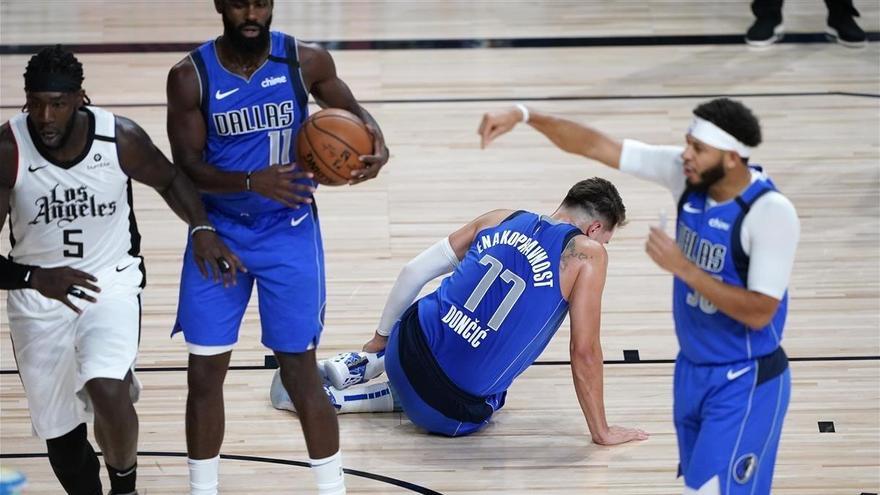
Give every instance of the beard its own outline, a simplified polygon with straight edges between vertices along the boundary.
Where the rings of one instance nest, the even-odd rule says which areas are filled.
[[[77,111],[71,116],[63,131],[62,135],[57,144],[52,145],[41,140],[45,148],[49,150],[55,151],[60,149],[64,147],[67,143],[71,136],[76,122],[77,116]]]
[[[272,20],[271,15],[267,20],[265,25],[261,25],[255,22],[247,21],[235,26],[224,14],[222,17],[224,28],[224,36],[230,43],[235,50],[247,54],[261,54],[268,48],[270,41],[270,28]],[[259,29],[259,35],[253,38],[245,37],[241,31],[246,27],[254,27]]]
[[[707,192],[709,188],[720,180],[725,177],[725,172],[723,162],[723,160],[719,160],[719,162],[714,166],[700,173],[700,179],[698,183],[694,184],[689,181],[689,185],[694,189],[700,192]]]

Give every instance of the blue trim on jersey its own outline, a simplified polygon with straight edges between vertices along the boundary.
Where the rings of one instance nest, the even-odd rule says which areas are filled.
[[[289,71],[289,81],[295,93],[300,108],[307,108],[308,102],[308,93],[304,87],[298,55],[298,51],[296,39],[290,36],[285,36],[285,46],[288,57],[287,63]]]
[[[749,257],[745,252],[742,242],[741,235],[742,222],[754,203],[765,194],[775,190],[771,188],[763,188],[747,202],[740,195],[735,199],[740,206],[741,212],[733,227],[732,241],[733,245],[733,258],[736,270],[741,280],[746,282],[748,279]]]
[[[200,107],[203,118],[207,123],[208,119],[208,104],[210,97],[208,85],[208,75],[204,59],[199,49],[190,52],[190,56],[197,73],[198,81],[200,88]]]
[[[559,266],[563,250],[572,233],[581,233],[576,227],[528,211],[512,215],[498,225],[479,232],[467,253],[452,275],[443,280],[439,288],[419,301],[419,318],[427,342],[441,368],[458,387],[476,396],[486,396],[503,392],[541,353],[557,330],[567,314],[568,305],[561,294]]]
[[[753,182],[735,200],[709,207],[706,192],[687,189],[679,200],[676,234],[678,244],[687,258],[696,264],[707,273],[729,285],[747,288],[748,258],[740,245],[742,220],[751,206],[761,195],[777,190],[772,181],[765,176]],[[693,290],[681,278],[675,277],[673,292],[673,312],[678,340],[683,354],[687,359],[697,364],[712,364],[737,362],[771,354],[780,346],[787,311],[788,292],[783,296],[775,315],[766,327],[755,330],[721,312],[711,303]]]

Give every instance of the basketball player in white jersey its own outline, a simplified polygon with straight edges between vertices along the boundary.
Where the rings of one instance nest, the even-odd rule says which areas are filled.
[[[242,269],[237,259],[214,233],[193,184],[165,158],[138,124],[91,105],[82,88],[82,66],[72,54],[57,46],[44,49],[30,59],[25,74],[26,103],[22,113],[0,126],[0,227],[10,213],[10,257],[0,256],[0,289],[9,290],[7,311],[18,370],[27,396],[34,434],[46,440],[50,464],[67,494],[101,495],[100,464],[88,440],[85,422],[94,414],[94,427],[111,482],[111,494],[133,494],[135,490],[138,420],[133,404],[141,388],[133,373],[140,332],[140,293],[145,284],[145,271],[139,253],[140,238],[132,209],[131,178],[153,187],[188,225],[203,274],[231,284],[233,270]]]

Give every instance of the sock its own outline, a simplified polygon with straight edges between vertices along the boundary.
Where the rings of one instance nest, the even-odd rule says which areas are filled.
[[[331,456],[321,459],[310,459],[311,469],[315,476],[319,495],[345,495],[346,491],[343,474],[341,458],[341,452],[338,452]]]
[[[137,462],[128,468],[119,470],[107,464],[106,465],[111,485],[111,490],[110,495],[133,495],[136,489]]]
[[[343,390],[339,390],[331,386],[327,388],[332,395],[332,399],[336,406],[338,414],[370,412],[391,412],[395,410],[395,403],[391,389],[388,382],[356,385]]]
[[[187,459],[190,476],[190,495],[218,495],[219,459],[219,455],[209,459]]]

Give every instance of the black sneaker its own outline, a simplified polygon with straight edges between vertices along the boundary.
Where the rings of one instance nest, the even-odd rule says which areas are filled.
[[[833,16],[829,15],[825,32],[827,37],[832,41],[835,41],[844,46],[852,48],[861,48],[867,46],[867,40],[866,33],[860,28],[851,15],[839,16]]]
[[[755,46],[768,46],[782,39],[784,35],[784,28],[781,19],[765,17],[763,18],[757,18],[746,34],[745,40],[748,45]]]

